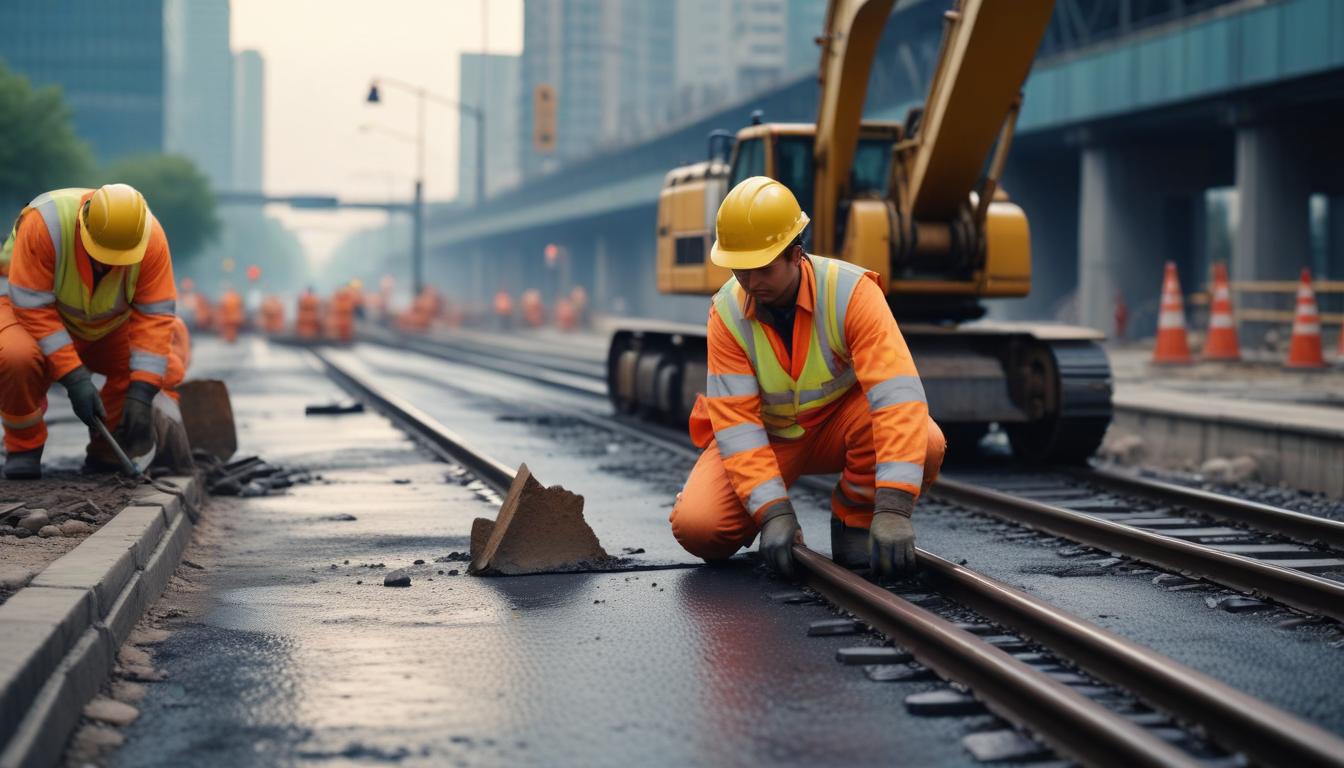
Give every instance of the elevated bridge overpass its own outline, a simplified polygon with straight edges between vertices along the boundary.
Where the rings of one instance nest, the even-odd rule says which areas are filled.
[[[1206,190],[1235,188],[1233,279],[1288,279],[1314,259],[1307,210],[1313,193],[1329,199],[1330,241],[1314,267],[1344,277],[1344,156],[1335,139],[1344,127],[1344,4],[1328,0],[1239,0],[1126,2],[1122,0],[1061,0],[1029,81],[1005,185],[1032,222],[1036,278],[1032,298],[994,309],[1004,316],[1058,316],[1109,329],[1116,299],[1125,298],[1136,328],[1152,320],[1163,261],[1176,260],[1187,285],[1200,284],[1207,268]],[[741,127],[756,108],[770,121],[812,121],[818,88],[810,76],[697,119],[652,140],[612,150],[533,179],[477,209],[435,217],[429,224],[430,277],[463,300],[482,300],[499,288],[556,291],[581,282],[599,311],[631,311],[685,321],[703,320],[706,302],[695,297],[661,297],[654,289],[655,208],[664,173],[676,165],[704,158],[708,131]],[[943,0],[923,0],[893,13],[879,50],[865,111],[873,119],[903,119],[909,107],[922,101],[937,54]],[[554,242],[564,256],[550,269],[543,260],[543,248]]]

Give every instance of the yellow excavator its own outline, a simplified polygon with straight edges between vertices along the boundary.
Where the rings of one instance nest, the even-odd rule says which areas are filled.
[[[847,260],[878,273],[923,379],[932,414],[957,448],[978,443],[992,423],[1002,427],[1017,457],[1036,462],[1079,462],[1093,454],[1111,419],[1111,372],[1098,331],[1048,324],[1012,324],[983,321],[983,299],[1027,296],[1032,278],[1028,220],[999,185],[1018,114],[1022,88],[1052,12],[1053,0],[958,0],[945,15],[941,49],[926,101],[901,123],[864,120],[861,114],[878,42],[896,0],[830,0],[820,44],[820,98],[816,125],[753,123],[732,137],[722,131],[710,136],[710,159],[668,172],[658,205],[657,277],[660,293],[711,295],[731,274],[708,261],[718,204],[735,183],[750,176],[767,175],[789,186],[812,219],[808,252]],[[616,409],[683,425],[706,379],[706,343],[703,328],[649,323],[616,331],[608,355],[608,389]]]

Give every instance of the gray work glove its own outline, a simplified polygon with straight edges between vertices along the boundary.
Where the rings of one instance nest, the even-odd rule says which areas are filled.
[[[759,551],[762,558],[769,567],[779,574],[791,579],[797,574],[791,546],[801,541],[801,529],[792,505],[787,499],[772,506],[765,512],[761,530]]]
[[[870,526],[869,545],[870,564],[877,581],[881,583],[912,575],[915,569],[914,529],[910,518],[914,504],[914,496],[904,491],[888,488],[878,488],[876,494],[873,519]]]
[[[116,438],[129,457],[145,455],[153,445],[152,418],[152,401],[159,391],[158,387],[143,381],[130,382]]]
[[[93,429],[95,419],[106,419],[106,413],[98,391],[92,381],[92,373],[82,364],[59,380],[66,390],[76,416],[86,425]]]

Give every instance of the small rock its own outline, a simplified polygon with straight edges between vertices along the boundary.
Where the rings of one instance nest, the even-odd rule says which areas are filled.
[[[97,764],[99,755],[109,750],[116,749],[124,744],[125,737],[118,729],[91,723],[80,727],[71,741],[68,758],[70,764],[78,765]]]
[[[417,559],[412,563],[415,565],[422,565],[426,562],[422,559]]]
[[[60,537],[64,535],[63,534],[60,528],[54,525],[47,525],[38,530],[37,535],[43,538]]]
[[[20,521],[19,520],[18,527],[31,533],[37,533],[43,528],[50,525],[50,519],[45,510],[33,510]]]
[[[204,566],[202,566],[196,563],[186,559],[182,559],[182,564],[187,567],[197,570],[205,570]]]
[[[135,704],[141,701],[146,696],[148,689],[142,684],[126,680],[114,680],[111,685],[111,691],[113,699],[129,704]]]
[[[116,726],[124,727],[133,722],[138,716],[139,710],[131,705],[101,696],[94,699],[85,706],[83,713],[88,718]]]
[[[1133,434],[1108,434],[1098,452],[1104,457],[1123,464],[1130,464],[1139,463],[1144,457],[1146,453],[1145,441],[1141,436]]]
[[[460,571],[457,569],[450,569],[446,575],[453,576],[459,575]]]
[[[1259,474],[1259,464],[1255,458],[1250,456],[1238,456],[1231,460],[1227,475],[1228,482],[1241,483],[1256,479]]]
[[[122,676],[128,680],[140,682],[158,682],[164,679],[165,675],[149,666],[141,665],[133,665],[122,667]]]
[[[92,533],[92,527],[88,524],[79,520],[68,520],[59,526],[61,533],[68,537],[73,537],[85,535]]]
[[[357,520],[356,516],[346,513],[341,513],[325,516],[318,519],[326,521],[355,521]]]
[[[34,535],[34,532],[28,530],[23,528],[16,528],[13,535],[19,539],[25,539]]]
[[[407,587],[411,586],[411,577],[403,570],[398,569],[388,572],[384,579],[384,587]]]
[[[1232,471],[1232,465],[1231,461],[1225,458],[1217,457],[1206,460],[1201,466],[1199,472],[1207,479],[1216,482],[1229,482],[1229,478]]]
[[[119,649],[117,658],[119,663],[125,666],[151,666],[151,658],[148,652],[133,646],[127,645]]]
[[[132,631],[127,641],[133,645],[143,646],[160,644],[168,639],[170,633],[165,630],[154,628],[137,628]]]
[[[265,496],[268,492],[268,488],[262,484],[256,481],[252,481],[242,487],[238,495],[242,497],[256,497]]]
[[[10,536],[15,534],[18,529],[13,526],[7,525],[0,525],[0,536]]]

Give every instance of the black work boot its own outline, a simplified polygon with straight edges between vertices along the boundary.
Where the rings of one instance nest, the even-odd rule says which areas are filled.
[[[41,478],[41,458],[43,451],[43,446],[39,448],[27,451],[9,453],[6,457],[3,469],[4,478],[11,480],[32,480]]]
[[[870,563],[869,548],[869,529],[845,526],[841,520],[833,515],[830,520],[831,528],[831,542],[832,560],[837,564],[850,569],[868,567]]]

